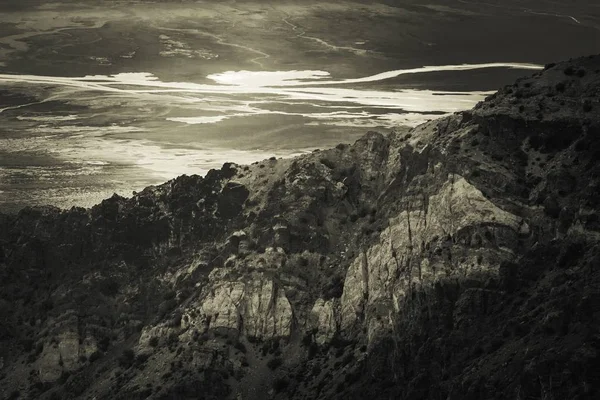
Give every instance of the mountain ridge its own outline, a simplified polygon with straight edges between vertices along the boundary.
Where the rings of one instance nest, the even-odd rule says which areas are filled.
[[[354,143],[290,159],[269,159],[246,167],[230,163],[203,176],[183,176],[125,198],[116,195],[89,209],[26,208],[16,215],[0,215],[0,320],[0,393],[7,398],[244,398],[380,398],[435,399],[518,398],[594,398],[600,386],[592,371],[598,366],[600,300],[598,195],[600,187],[600,55],[556,64],[507,86],[471,110],[385,135],[372,131]]]

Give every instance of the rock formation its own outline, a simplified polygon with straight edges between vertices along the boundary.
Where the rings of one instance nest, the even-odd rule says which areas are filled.
[[[422,399],[538,399],[597,398],[600,394],[600,273],[600,218],[600,55],[561,63],[505,87],[475,108],[410,129],[400,128],[386,135],[371,131],[355,143],[290,159],[271,159],[248,166],[228,164],[203,176],[183,176],[125,199],[116,195],[91,209],[27,208],[15,215],[0,215],[0,398],[189,399],[352,399],[375,398]]]

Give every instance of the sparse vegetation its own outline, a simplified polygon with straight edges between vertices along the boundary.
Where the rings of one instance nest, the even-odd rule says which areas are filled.
[[[234,346],[236,349],[243,353],[246,353],[247,351],[246,347],[242,342],[238,341]]]
[[[570,76],[574,75],[575,73],[575,69],[571,66],[569,66],[565,68],[563,72],[564,72],[565,75]]]
[[[277,357],[276,357],[274,358],[273,358],[267,362],[267,366],[272,370],[274,370],[281,366],[283,364],[283,360],[281,358]]]
[[[327,167],[332,170],[335,169],[336,165],[335,164],[333,161],[327,158],[321,158],[320,160],[321,164],[325,165]]]
[[[89,357],[89,362],[92,363],[101,358],[102,354],[100,351],[94,351]]]
[[[277,394],[283,391],[288,387],[289,383],[289,381],[285,378],[276,378],[273,384],[273,388]]]
[[[264,396],[310,398],[420,398],[424,399],[529,398],[591,398],[594,375],[593,326],[600,257],[595,231],[600,233],[599,132],[594,91],[579,92],[595,75],[581,81],[563,76],[562,67],[534,81],[521,80],[521,90],[532,99],[516,102],[507,87],[493,98],[497,107],[452,116],[412,131],[424,145],[415,150],[397,140],[405,132],[377,138],[370,147],[359,141],[352,154],[346,146],[303,157],[291,171],[283,169],[293,161],[262,161],[269,169],[244,181],[258,207],[223,217],[224,187],[236,179],[226,167],[185,185],[178,180],[146,190],[133,200],[116,199],[109,215],[98,207],[75,216],[72,211],[57,211],[54,217],[31,216],[28,209],[16,217],[0,215],[0,285],[3,290],[0,300],[0,339],[11,346],[0,375],[5,396],[17,387],[21,398],[200,398],[232,398],[248,383],[257,384]],[[45,373],[70,369],[76,359],[63,356],[70,343],[79,344],[79,363],[53,383],[41,383]],[[32,311],[21,316],[11,310],[14,296],[16,309],[28,303]],[[93,255],[89,240],[110,242]],[[240,244],[227,239],[243,229],[247,236]],[[228,329],[217,323],[225,319],[242,329]],[[10,366],[17,353],[28,365]],[[320,341],[332,325],[333,340]],[[43,301],[53,298],[52,307],[42,307]],[[385,143],[380,154],[376,154],[379,139]],[[4,278],[19,282],[15,289]],[[118,284],[103,281],[112,275]]]
[[[125,369],[126,369],[131,367],[133,363],[135,358],[135,354],[133,350],[131,349],[125,349],[122,353],[118,360],[118,365]]]

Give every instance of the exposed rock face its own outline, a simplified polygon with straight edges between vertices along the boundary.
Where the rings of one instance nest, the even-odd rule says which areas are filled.
[[[215,329],[219,328],[232,329],[244,334],[248,337],[262,339],[289,337],[293,320],[292,310],[283,288],[279,288],[273,280],[263,274],[256,274],[239,281],[233,281],[223,280],[219,274],[211,275],[211,285],[207,295],[200,303],[199,309],[193,308],[185,313],[184,320],[189,326],[193,325],[200,329]],[[193,315],[198,315],[199,319],[195,321]]]
[[[315,336],[315,342],[319,345],[324,345],[332,341],[339,329],[338,314],[335,299],[326,301],[319,298],[315,303],[311,311],[311,315],[313,319],[312,325],[316,331]]]
[[[365,252],[359,255],[351,265],[345,280],[342,302],[342,328],[348,331],[356,322],[369,324],[372,317],[387,322],[378,324],[378,328],[387,330],[394,322],[393,316],[400,310],[402,299],[417,285],[431,285],[440,279],[458,278],[479,273],[495,273],[501,262],[513,259],[520,235],[527,235],[529,228],[524,220],[497,207],[462,177],[451,174],[435,194],[414,199],[414,203],[407,205],[408,211],[402,211],[395,217],[390,218],[389,225],[379,236],[379,240]]]
[[[276,399],[336,399],[389,398],[420,399],[540,398],[595,398],[600,387],[597,379],[600,306],[600,220],[598,213],[600,194],[600,56],[560,64],[504,88],[471,111],[459,113],[412,129],[399,129],[386,135],[371,131],[355,143],[287,160],[268,160],[249,166],[227,164],[204,177],[184,176],[126,199],[114,196],[91,209],[34,208],[0,219],[0,398],[18,390],[32,398]]]

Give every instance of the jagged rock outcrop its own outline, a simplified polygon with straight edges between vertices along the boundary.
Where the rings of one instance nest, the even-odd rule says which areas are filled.
[[[494,274],[502,262],[514,259],[520,235],[528,236],[529,228],[524,220],[497,207],[462,177],[451,174],[435,194],[415,199],[410,211],[401,211],[398,216],[390,218],[389,225],[379,236],[378,242],[357,257],[350,267],[345,280],[342,298],[342,328],[347,331],[357,322],[370,324],[371,319],[376,318],[382,322],[377,325],[377,329],[384,329],[384,335],[394,322],[394,315],[399,312],[403,299],[417,285],[432,285],[440,279],[456,278],[483,273]]]
[[[213,275],[209,278],[212,284],[206,296],[201,301],[198,309],[193,308],[184,315],[184,320],[188,327],[193,326],[201,331],[221,328],[234,330],[251,338],[266,339],[285,337],[289,337],[293,320],[292,309],[283,289],[279,287],[272,279],[261,273],[255,273],[233,282],[220,273]],[[198,316],[193,318],[190,312]]]
[[[181,177],[126,199],[116,195],[91,209],[28,208],[15,215],[0,215],[0,396],[40,398],[262,399],[267,398],[361,399],[593,398],[600,394],[597,377],[600,316],[600,220],[598,214],[600,191],[600,56],[557,64],[504,88],[473,109],[410,129],[401,128],[386,135],[371,131],[355,143],[286,160],[271,159],[248,166],[228,164],[203,176]]]
[[[313,319],[312,324],[315,334],[315,342],[319,345],[324,345],[330,343],[335,337],[339,330],[339,311],[337,311],[337,301],[333,299],[326,301],[320,298],[315,303],[311,311],[311,315]]]

